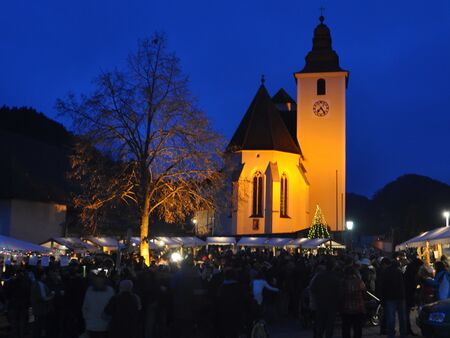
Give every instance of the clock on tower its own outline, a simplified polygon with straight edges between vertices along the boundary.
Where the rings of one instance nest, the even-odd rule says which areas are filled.
[[[348,72],[340,67],[338,54],[333,50],[330,30],[324,23],[324,17],[320,16],[320,22],[314,31],[312,50],[306,55],[304,68],[295,74],[297,85],[297,137],[304,156],[304,162],[310,187],[309,207],[320,205],[332,231],[344,229],[345,219],[346,149],[346,89],[348,78]],[[310,218],[312,218],[313,210],[309,211]]]

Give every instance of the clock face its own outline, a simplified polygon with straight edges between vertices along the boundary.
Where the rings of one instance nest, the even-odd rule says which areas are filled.
[[[320,100],[318,101],[316,101],[313,106],[313,112],[316,116],[321,117],[322,117],[328,114],[329,110],[329,105],[326,101]]]

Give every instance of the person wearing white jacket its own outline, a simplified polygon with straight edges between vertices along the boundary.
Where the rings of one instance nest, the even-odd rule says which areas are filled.
[[[263,302],[263,289],[267,289],[274,292],[278,292],[279,290],[280,289],[271,286],[263,277],[262,273],[260,271],[252,282],[252,287],[253,297],[256,302],[259,306],[261,306]]]
[[[115,294],[114,290],[110,287],[106,285],[105,280],[102,275],[94,275],[92,286],[89,287],[86,292],[82,308],[83,317],[85,321],[86,332],[89,338],[107,338],[107,333],[109,321],[104,314],[104,310],[109,301]]]

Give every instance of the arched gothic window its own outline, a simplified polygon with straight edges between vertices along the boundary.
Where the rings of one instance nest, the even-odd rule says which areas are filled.
[[[281,177],[280,196],[280,216],[283,217],[288,217],[288,207],[287,209],[288,203],[288,180],[287,176],[284,172]]]
[[[326,83],[325,79],[318,79],[317,82],[317,95],[325,95],[326,93]]]
[[[252,211],[252,216],[255,217],[263,217],[263,175],[259,171],[254,174],[253,179],[253,190]]]

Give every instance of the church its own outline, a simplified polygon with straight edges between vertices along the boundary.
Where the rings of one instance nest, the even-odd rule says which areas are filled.
[[[294,73],[296,84],[296,100],[290,97],[285,90],[281,89],[272,96],[265,87],[263,78],[260,86],[227,147],[226,151],[234,166],[232,181],[231,233],[235,235],[249,235],[294,232],[309,228],[317,205],[321,208],[331,231],[340,231],[344,229],[345,218],[346,168],[346,91],[349,73],[341,68],[338,55],[333,49],[330,30],[321,15],[318,26],[314,30],[312,50],[306,55],[304,68]]]

